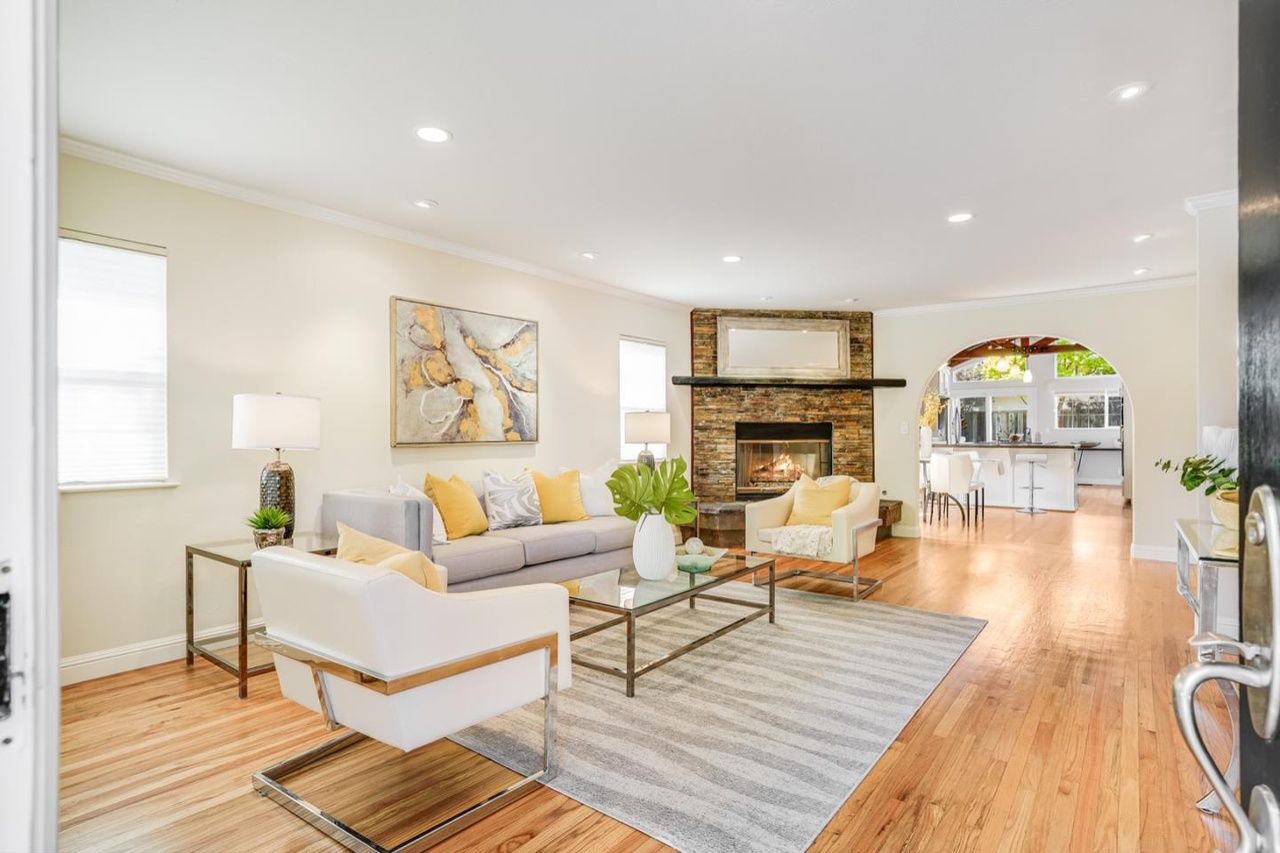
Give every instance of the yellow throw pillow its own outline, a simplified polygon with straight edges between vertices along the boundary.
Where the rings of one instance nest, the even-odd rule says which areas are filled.
[[[832,512],[848,504],[851,485],[850,478],[840,477],[822,486],[810,478],[804,476],[796,488],[791,515],[787,522],[788,527],[805,524],[830,526]]]
[[[391,568],[423,587],[435,592],[446,592],[445,586],[438,567],[424,553],[405,548],[393,542],[368,535],[339,522],[337,526],[339,539],[336,555],[338,559],[356,564]]]
[[[588,519],[581,496],[580,473],[576,470],[569,470],[555,476],[547,475],[537,471],[531,471],[539,499],[543,523],[547,524]]]
[[[396,543],[366,534],[338,521],[337,528],[339,537],[336,557],[341,560],[366,565],[377,565],[386,559],[395,555],[407,553],[408,549]]]
[[[376,565],[392,569],[427,589],[439,593],[447,592],[438,566],[419,551],[408,551],[404,553],[391,556]]]
[[[447,481],[427,473],[423,491],[429,496],[444,522],[448,539],[453,540],[485,532],[488,528],[488,520],[476,494],[459,476],[455,475]]]

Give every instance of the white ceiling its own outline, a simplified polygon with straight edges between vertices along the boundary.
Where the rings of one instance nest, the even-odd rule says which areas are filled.
[[[543,2],[262,0],[62,0],[62,118],[64,135],[174,167],[345,212],[580,277],[688,304],[788,307],[894,307],[1131,281],[1140,266],[1156,279],[1195,271],[1194,222],[1182,209],[1183,198],[1235,186],[1235,4],[1218,0],[695,0],[547,0]],[[1121,105],[1106,93],[1132,79],[1156,83],[1146,97]],[[455,138],[442,146],[418,142],[413,131],[424,124],[447,128]],[[977,214],[968,225],[949,225],[944,217],[961,209]],[[428,212],[409,203],[425,196],[441,204]],[[1129,238],[1143,231],[1157,236],[1139,246]]]

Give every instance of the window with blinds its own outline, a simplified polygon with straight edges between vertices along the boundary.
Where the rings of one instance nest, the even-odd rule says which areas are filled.
[[[667,410],[666,397],[667,372],[666,363],[666,347],[661,344],[627,338],[621,338],[619,353],[619,387],[620,409],[619,419],[620,453],[622,460],[634,460],[644,445],[625,443],[625,416],[627,412],[646,411],[663,411]],[[666,458],[666,444],[650,444],[649,448],[659,460]]]
[[[166,388],[166,258],[160,254],[64,237],[59,240],[58,301],[58,450],[59,484],[65,486],[123,484],[163,481],[168,479]]]

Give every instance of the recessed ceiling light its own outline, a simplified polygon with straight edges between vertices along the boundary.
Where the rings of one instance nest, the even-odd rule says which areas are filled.
[[[857,302],[858,300],[859,299],[855,298],[850,297],[852,298],[847,298],[843,300],[846,304],[853,303]]]
[[[761,298],[760,296],[760,301],[764,302],[768,302],[773,301],[774,297],[770,296],[762,296]]]
[[[948,222],[957,224],[967,222],[973,219],[974,215],[970,212],[960,212],[949,215],[947,219]]]
[[[452,134],[448,131],[440,128],[432,127],[419,127],[416,132],[417,137],[425,142],[440,143],[447,142],[452,138]]]
[[[439,205],[435,200],[427,199],[418,199],[413,202],[414,205],[420,208],[427,209],[435,208]]]
[[[595,260],[598,256],[593,252],[583,252],[579,255],[584,259],[591,261]]]
[[[1133,274],[1139,276],[1144,275],[1150,272],[1150,269],[1145,267],[1133,270]]]
[[[1110,93],[1110,97],[1114,100],[1121,102],[1126,102],[1134,100],[1145,94],[1152,88],[1152,83],[1145,81],[1136,81],[1124,84],[1114,89]]]
[[[1152,238],[1154,235],[1150,233],[1144,233],[1136,235],[1131,239],[1135,243],[1142,243]]]
[[[727,255],[722,258],[723,262],[728,263],[737,263],[741,261],[742,257],[738,255]]]

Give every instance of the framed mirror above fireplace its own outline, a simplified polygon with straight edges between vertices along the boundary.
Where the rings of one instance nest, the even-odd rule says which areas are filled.
[[[832,449],[833,423],[755,422],[739,422],[735,424],[736,464],[736,499],[741,500],[757,500],[784,493],[805,473],[814,479],[832,474]]]
[[[847,319],[722,315],[717,320],[717,374],[724,377],[832,379],[849,377],[849,324]]]

